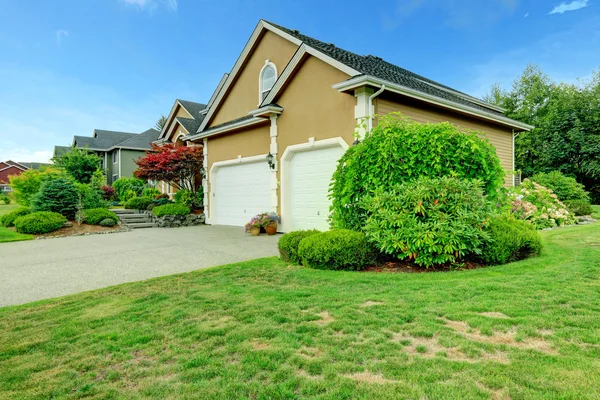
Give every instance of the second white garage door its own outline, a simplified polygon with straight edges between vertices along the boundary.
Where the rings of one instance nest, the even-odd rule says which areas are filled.
[[[211,196],[212,208],[211,223],[217,225],[225,225],[242,226],[258,213],[271,211],[271,192],[270,185],[272,173],[265,160],[258,162],[237,164],[220,167],[214,171],[211,177]]]
[[[345,151],[341,146],[337,146],[305,151],[295,152],[291,158],[289,165],[289,217],[292,225],[289,230],[308,229],[314,229],[325,230],[329,229],[328,217],[330,204],[328,193],[330,182],[338,161]]]

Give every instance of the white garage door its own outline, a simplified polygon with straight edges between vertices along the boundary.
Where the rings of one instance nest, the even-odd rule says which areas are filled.
[[[306,229],[314,229],[325,230],[329,229],[328,216],[331,202],[328,198],[329,185],[339,159],[346,151],[340,146],[333,147],[300,152],[294,153],[290,161],[289,204],[290,210],[289,217],[291,221],[291,230]]]
[[[213,206],[211,219],[212,224],[242,226],[258,213],[271,211],[271,191],[270,186],[272,171],[264,160],[259,162],[238,164],[220,167],[213,172],[211,184],[212,188],[211,199]]]

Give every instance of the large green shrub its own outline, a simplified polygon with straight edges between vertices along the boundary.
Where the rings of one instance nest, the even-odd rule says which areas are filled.
[[[542,243],[539,234],[531,224],[505,216],[499,216],[494,218],[486,225],[485,230],[490,234],[490,239],[484,246],[481,257],[484,262],[491,265],[498,264],[503,264],[539,254],[542,248]]]
[[[134,197],[124,203],[124,208],[127,209],[146,210],[150,204],[152,204],[154,200],[150,197]]]
[[[301,241],[305,238],[315,234],[320,233],[318,230],[301,230],[297,231],[286,233],[279,239],[278,243],[278,247],[280,254],[281,261],[292,262],[290,263],[301,264],[301,259],[298,254],[298,248]]]
[[[201,187],[200,190],[195,193],[187,189],[183,189],[179,191],[174,195],[174,199],[175,203],[184,205],[192,209],[200,207],[203,205],[203,193]]]
[[[79,195],[75,186],[71,181],[65,178],[59,178],[44,183],[37,194],[34,197],[32,201],[32,209],[34,212],[41,211],[49,211],[61,214],[70,220],[74,218],[76,212],[79,199]]]
[[[56,212],[40,211],[41,212],[36,212],[20,217],[15,220],[15,227],[17,232],[27,234],[40,234],[52,232],[57,230],[64,226],[64,223],[68,221],[64,216]]]
[[[24,206],[30,206],[33,198],[39,191],[44,182],[56,179],[65,175],[56,169],[51,167],[46,167],[38,170],[34,169],[30,169],[18,175],[11,176],[9,180],[14,196],[16,202]]]
[[[103,220],[110,219],[117,223],[118,219],[117,215],[113,212],[107,209],[103,208],[97,208],[95,209],[88,209],[84,210],[85,220],[86,223],[92,225],[99,225]]]
[[[576,181],[574,178],[563,175],[560,171],[553,171],[548,173],[539,173],[532,176],[531,180],[553,191],[561,201],[572,200],[581,200],[589,202],[590,200],[589,195],[585,190],[584,186]]]
[[[562,203],[564,203],[568,210],[576,216],[589,215],[593,213],[593,209],[589,201],[585,200],[566,200]]]
[[[14,226],[14,221],[18,218],[20,217],[31,213],[31,209],[28,207],[19,207],[11,212],[0,217],[0,224],[5,227],[10,227]]]
[[[363,228],[367,238],[383,253],[401,260],[408,259],[423,267],[431,267],[438,264],[451,264],[468,255],[479,255],[489,235],[481,229],[489,219],[489,209],[480,182],[448,177],[437,178],[421,177],[414,181],[405,183],[379,192],[365,200],[363,206],[367,208],[369,216]]]
[[[99,168],[103,159],[93,152],[86,149],[78,148],[71,148],[69,151],[53,159],[54,163],[58,168],[62,169],[77,182],[87,184],[89,184],[94,174]]]
[[[160,217],[168,215],[177,215],[184,216],[190,214],[191,210],[187,207],[181,204],[168,204],[154,207],[152,211],[155,216]]]
[[[122,177],[115,181],[112,185],[120,201],[124,202],[134,197],[141,196],[144,189],[146,185],[146,181],[136,178],[132,178]]]
[[[148,187],[143,190],[142,195],[144,197],[150,197],[154,198],[157,196],[163,194],[157,189],[152,187]]]
[[[513,215],[517,218],[528,222],[538,229],[551,228],[555,226],[560,226],[571,225],[577,223],[575,215],[569,212],[565,204],[562,203],[552,191],[526,178],[518,187],[509,189],[508,200],[508,207]]]
[[[77,190],[81,200],[83,208],[85,209],[104,208],[108,208],[108,203],[103,197],[103,193],[102,189],[93,187],[91,184],[75,183],[75,186]]]
[[[330,192],[332,203],[332,225],[335,227],[359,230],[367,217],[361,200],[378,191],[424,176],[434,177],[451,176],[467,179],[478,179],[482,181],[485,193],[493,197],[503,184],[504,173],[493,145],[478,132],[463,132],[456,126],[449,123],[429,124],[417,123],[393,114],[381,118],[378,126],[368,133],[363,142],[350,148],[340,160],[334,174]]]
[[[298,254],[302,261],[302,265],[310,268],[336,270],[361,270],[375,262],[375,258],[373,249],[363,233],[343,229],[313,234],[303,239],[300,243],[298,249]]]
[[[10,204],[11,200],[9,196],[5,195],[0,195],[0,202],[2,202],[6,205]]]

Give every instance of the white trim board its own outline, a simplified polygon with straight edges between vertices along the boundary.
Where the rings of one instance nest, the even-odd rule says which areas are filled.
[[[528,131],[535,127],[500,115],[496,116],[477,109],[435,96],[426,94],[416,90],[385,80],[370,76],[363,75],[332,85],[332,87],[340,92],[350,90],[367,85],[378,87],[385,85],[385,90],[419,100],[448,109],[475,116],[481,119],[492,121],[511,127],[517,128]]]
[[[307,143],[292,145],[287,147],[280,159],[280,187],[281,209],[281,232],[288,232],[290,227],[289,221],[290,221],[289,211],[290,193],[289,194],[290,187],[289,183],[290,175],[290,164],[293,153],[339,146],[346,150],[350,147],[343,138],[338,137],[316,141],[312,136]]]
[[[213,128],[197,134],[193,135],[184,136],[182,140],[190,140],[192,141],[216,135],[222,133],[248,126],[256,125],[260,123],[265,123],[269,121],[269,119],[257,117],[255,117],[245,120],[232,124],[221,127]]]

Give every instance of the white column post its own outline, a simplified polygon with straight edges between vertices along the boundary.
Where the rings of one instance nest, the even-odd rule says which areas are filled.
[[[278,181],[277,177],[278,167],[278,146],[277,142],[278,130],[277,122],[278,114],[272,113],[270,116],[271,125],[270,128],[270,147],[269,151],[273,156],[275,166],[272,172],[271,183],[271,207],[272,211],[277,212],[278,210]]]
[[[203,166],[205,173],[202,182],[204,197],[204,206],[205,220],[207,224],[211,222],[209,217],[210,215],[209,201],[210,203],[209,191],[208,172],[209,174],[208,165],[208,147],[207,149],[208,138],[203,138]]]
[[[368,123],[367,119],[369,116],[374,114],[373,106],[369,102],[369,97],[374,93],[374,89],[367,87],[362,87],[355,89],[355,96],[357,100],[357,103],[355,107],[355,117],[357,126],[355,130],[355,136],[360,140],[364,139],[365,135],[366,135]],[[369,105],[372,108],[369,111]]]

